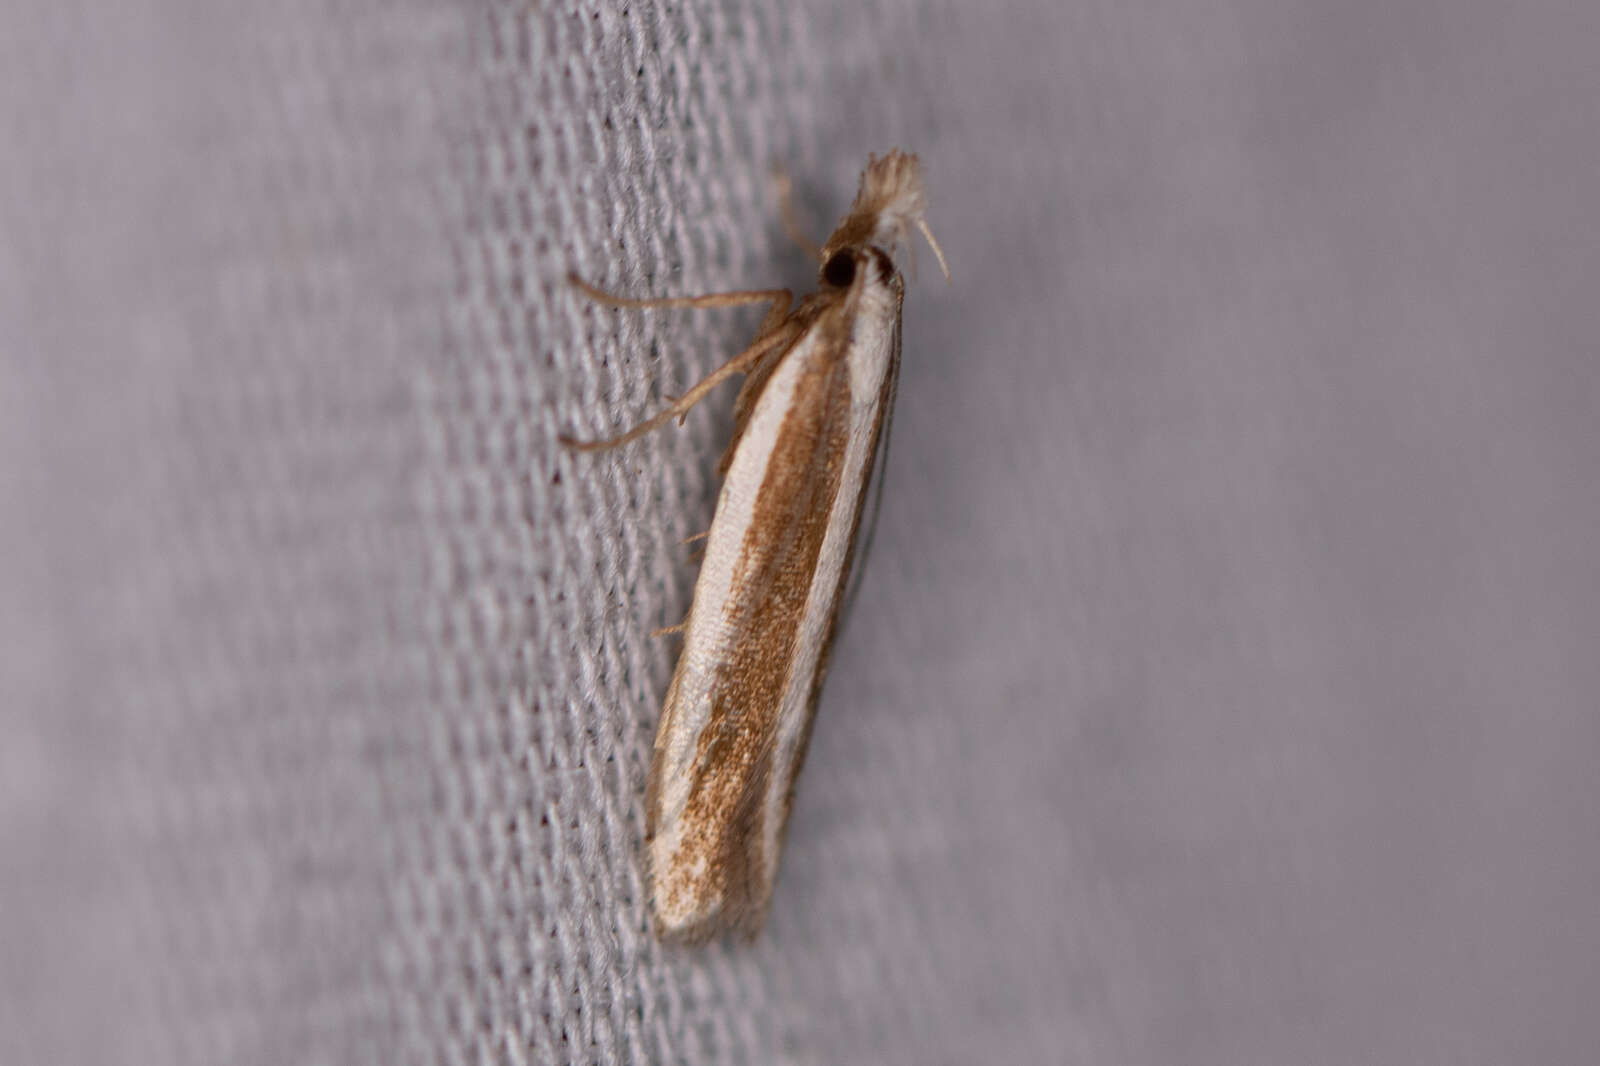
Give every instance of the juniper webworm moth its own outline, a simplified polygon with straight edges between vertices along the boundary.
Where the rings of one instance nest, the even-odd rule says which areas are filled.
[[[585,442],[562,438],[573,450],[594,451],[621,446],[686,413],[716,386],[736,374],[747,375],[734,404],[734,430],[719,467],[723,479],[688,617],[681,626],[683,649],[665,699],[647,786],[647,861],[657,933],[665,939],[696,941],[730,928],[754,935],[765,917],[788,818],[850,572],[867,491],[891,415],[899,366],[904,282],[891,254],[915,227],[925,236],[944,270],[944,258],[925,221],[926,202],[917,157],[896,150],[869,160],[849,212],[820,249],[803,241],[783,195],[785,226],[819,261],[818,289],[795,305],[789,290],[771,289],[651,300],[612,296],[571,275],[572,284],[597,303],[619,308],[715,308],[764,303],[770,307],[752,343],[659,414],[617,437]]]

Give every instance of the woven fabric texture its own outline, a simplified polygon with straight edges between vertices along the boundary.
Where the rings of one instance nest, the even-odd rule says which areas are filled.
[[[1600,416],[1597,9],[1554,3],[995,3],[281,2],[20,0],[0,44],[0,1063],[296,1063],[1582,1063],[1600,1042],[1596,751]],[[740,347],[757,313],[614,312],[574,298],[565,271],[635,294],[810,283],[773,213],[770,163],[788,166],[805,222],[819,237],[847,204],[867,152],[918,151],[954,281],[945,286],[925,254],[906,303],[905,354],[884,513],[825,694],[767,927],[757,941],[665,948],[651,938],[640,861],[649,748],[677,644],[647,634],[683,616],[695,573],[686,539],[709,522],[732,390],[637,445],[595,457],[564,453],[558,433],[602,434],[646,417]]]

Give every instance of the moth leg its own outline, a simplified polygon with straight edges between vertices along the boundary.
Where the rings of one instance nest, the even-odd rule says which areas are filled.
[[[750,369],[736,397],[733,409],[734,429],[717,468],[719,478],[726,475],[736,448],[741,439],[758,397],[784,353],[780,350],[774,350],[764,359]]]
[[[658,304],[642,301],[633,301],[621,306],[723,306],[769,299],[774,303],[755,342],[696,384],[661,413],[614,437],[593,441],[581,441],[564,434],[559,437],[562,444],[577,451],[601,451],[629,443],[675,418],[682,418],[715,387],[735,374],[747,373],[772,351],[792,341],[796,330],[781,328],[791,296],[788,290],[768,290],[755,292],[719,294],[700,297],[671,298]],[[591,288],[574,277],[574,283],[587,292]],[[615,299],[597,290],[591,290],[609,299]],[[701,301],[726,301],[719,303],[706,303]]]
[[[764,316],[757,330],[756,339],[760,340],[779,327],[789,315],[789,308],[792,297],[788,290],[782,290],[784,298],[780,301],[775,301]]]
[[[688,623],[687,617],[681,622],[672,626],[660,627],[652,630],[650,636],[656,638],[683,633],[687,629]],[[684,547],[706,539],[710,535],[708,530],[683,539],[680,543]]]
[[[567,280],[574,287],[596,302],[606,306],[629,309],[670,308],[713,308],[732,307],[764,302],[772,303],[774,312],[781,307],[785,312],[793,297],[789,289],[745,290],[681,297],[664,297],[637,299],[620,296],[603,290],[584,281],[575,273],[569,272]]]
[[[813,260],[821,260],[821,248],[807,236],[799,222],[793,199],[793,183],[786,169],[780,164],[775,163],[771,171],[780,222],[788,238]]]

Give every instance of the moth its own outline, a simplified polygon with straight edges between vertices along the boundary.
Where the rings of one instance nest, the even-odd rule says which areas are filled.
[[[890,253],[916,228],[925,236],[947,278],[945,259],[925,221],[926,200],[917,157],[896,150],[868,160],[853,206],[820,249],[799,236],[784,183],[780,189],[785,227],[819,262],[818,290],[796,304],[786,288],[674,298],[628,299],[604,292],[571,275],[571,283],[599,304],[622,308],[713,308],[765,303],[770,307],[752,343],[659,414],[617,437],[585,442],[562,438],[573,450],[594,451],[623,446],[686,412],[735,373],[747,375],[735,401],[733,435],[719,465],[722,482],[687,620],[670,630],[683,632],[683,648],[664,703],[647,786],[647,862],[657,934],[667,940],[699,941],[724,930],[757,933],[771,896],[797,776],[806,752],[874,467],[884,447],[898,377],[904,281]]]

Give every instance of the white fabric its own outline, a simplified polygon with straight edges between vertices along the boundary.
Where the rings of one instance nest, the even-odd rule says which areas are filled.
[[[1586,1061],[1600,1042],[1596,847],[1597,419],[1597,9],[1584,4],[1012,3],[649,4],[22,0],[8,8],[0,50],[0,1063],[43,1063],[1481,1063]],[[818,236],[846,207],[865,154],[898,145],[921,154],[952,285],[925,264],[907,299],[904,369],[878,541],[826,689],[767,929],[759,942],[667,951],[648,938],[640,867],[645,769],[676,644],[646,634],[682,617],[695,571],[683,540],[708,521],[732,389],[677,428],[598,459],[562,454],[555,436],[632,424],[738,349],[754,315],[604,311],[572,298],[565,270],[632,292],[685,293],[807,279],[771,212],[768,164],[786,162]]]

